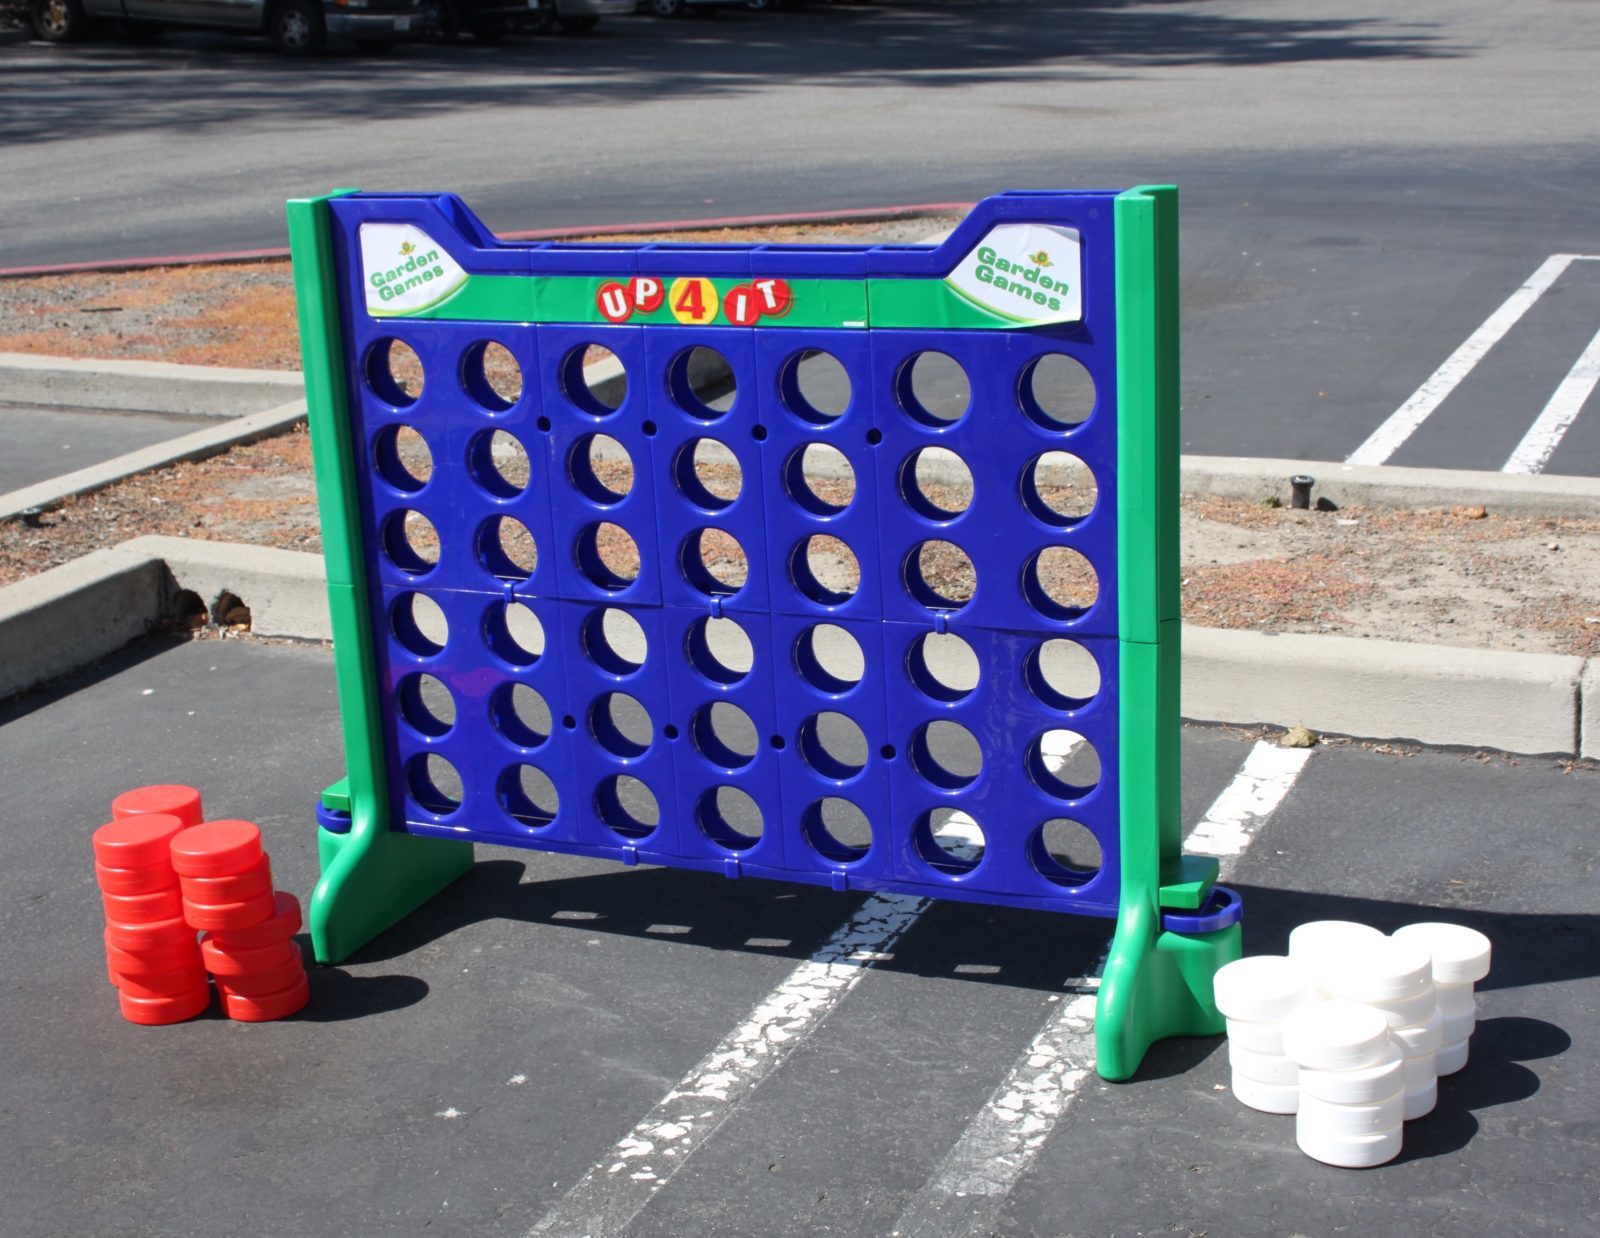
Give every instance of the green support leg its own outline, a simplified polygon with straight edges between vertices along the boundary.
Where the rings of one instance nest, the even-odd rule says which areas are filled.
[[[463,874],[474,863],[471,843],[415,837],[391,830],[386,763],[376,690],[377,678],[371,634],[365,619],[366,577],[361,554],[354,471],[327,198],[290,201],[288,216],[310,428],[324,547],[346,765],[351,830],[343,835],[322,831],[318,844],[323,871],[310,901],[309,924],[316,960],[337,963]]]

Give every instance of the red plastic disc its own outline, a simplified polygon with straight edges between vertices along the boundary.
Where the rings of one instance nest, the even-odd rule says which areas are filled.
[[[166,814],[177,816],[186,827],[200,824],[203,819],[200,793],[193,787],[174,784],[164,784],[142,787],[125,792],[115,798],[112,805],[113,819],[120,819],[151,814]]]
[[[293,958],[277,967],[260,972],[217,977],[217,984],[220,992],[227,996],[258,996],[275,994],[291,987],[307,974],[297,953]]]
[[[200,904],[218,904],[241,901],[271,891],[272,877],[269,857],[264,853],[258,860],[245,869],[233,875],[213,877],[180,876],[179,881],[184,898]]]
[[[171,843],[171,861],[174,868],[181,876],[198,877],[216,877],[236,875],[252,866],[263,853],[259,828],[253,823],[241,820],[228,819],[203,823],[185,831]]]
[[[183,915],[183,902],[177,889],[166,889],[147,894],[125,895],[102,893],[102,900],[107,918],[124,924],[143,923],[166,920]]]
[[[116,984],[122,994],[134,998],[145,999],[165,997],[181,997],[205,986],[207,980],[204,969],[197,967],[142,976],[119,975]]]
[[[149,894],[164,890],[177,888],[178,878],[168,863],[141,867],[121,868],[108,867],[96,861],[94,866],[97,883],[102,893],[120,895]]]
[[[119,1002],[123,1016],[131,1022],[147,1025],[165,1025],[189,1020],[205,1012],[210,1006],[211,992],[209,987],[199,987],[183,995],[149,998],[136,998],[119,991]]]
[[[167,814],[151,814],[121,818],[97,828],[92,841],[96,861],[108,868],[133,869],[153,867],[171,867],[170,846],[173,838],[187,826],[178,816]]]
[[[203,904],[184,899],[182,904],[184,917],[194,929],[225,932],[229,930],[239,931],[259,925],[269,920],[275,912],[275,903],[271,893],[263,893],[247,899],[219,904]]]
[[[166,946],[128,950],[107,942],[107,954],[110,967],[117,975],[143,977],[181,970],[192,970],[198,966],[203,967],[199,949],[186,925],[186,937],[182,940]]]
[[[262,947],[241,949],[220,947],[210,933],[200,938],[200,950],[207,972],[224,979],[237,976],[257,974],[277,968],[301,957],[299,947],[289,938]]]
[[[214,932],[211,937],[216,946],[226,952],[255,949],[288,940],[301,930],[302,924],[300,905],[294,896],[284,891],[277,891],[274,896],[274,913],[271,919],[250,928]]]
[[[228,1017],[239,1021],[262,1022],[284,1018],[301,1010],[310,999],[309,980],[303,976],[294,985],[278,993],[249,997],[241,995],[223,995],[223,1009]]]
[[[106,940],[108,944],[135,953],[174,947],[181,943],[194,940],[194,930],[182,917],[172,919],[135,923],[108,920],[106,928]]]

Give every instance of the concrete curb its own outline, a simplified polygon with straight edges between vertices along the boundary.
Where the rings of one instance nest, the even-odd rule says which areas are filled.
[[[307,416],[304,398],[227,421],[209,424],[205,428],[104,461],[0,496],[0,523],[31,509],[48,510],[70,496],[95,492],[141,472],[170,466],[181,461],[204,459],[238,446],[286,432]]]
[[[278,407],[305,396],[302,378],[298,372],[240,369],[133,360],[90,360],[0,352],[0,401],[21,404],[67,405],[80,408],[228,417]]]
[[[1193,720],[1285,726],[1301,723],[1316,730],[1368,738],[1600,758],[1600,659],[1402,643],[1341,637],[1227,631],[1185,625],[1183,715]],[[249,606],[255,634],[318,641],[330,640],[323,561],[319,555],[196,539],[146,536],[59,567],[0,591],[0,699],[103,657],[167,617],[180,617],[179,591],[191,592],[214,614],[225,592]]]

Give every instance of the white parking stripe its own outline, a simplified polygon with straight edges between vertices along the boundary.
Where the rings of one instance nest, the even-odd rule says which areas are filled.
[[[1579,255],[1559,254],[1550,256],[1391,416],[1383,423],[1348,458],[1346,463],[1360,465],[1384,464],[1500,340]]]
[[[929,902],[913,896],[881,894],[866,899],[854,916],[757,1006],[753,1012],[701,1062],[531,1229],[532,1235],[597,1238],[619,1234],[733,1111],[852,990],[873,962],[882,959]]]
[[[1600,380],[1600,333],[1597,333],[1566,376],[1502,468],[1505,473],[1536,474],[1542,471]]]
[[[979,1238],[994,1233],[994,1219],[1014,1184],[1021,1178],[1095,1069],[1094,1018],[1098,981],[1106,959],[1102,954],[1092,976],[1073,985],[1080,990],[1056,1008],[978,1115],[973,1119],[927,1184],[913,1197],[890,1232],[897,1238]],[[1311,757],[1312,749],[1284,749],[1258,741],[1232,781],[1217,798],[1185,844],[1189,852],[1218,855],[1226,876],[1269,816],[1281,804]]]

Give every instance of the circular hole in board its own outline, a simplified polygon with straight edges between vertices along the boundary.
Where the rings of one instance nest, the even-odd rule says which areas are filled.
[[[630,454],[621,442],[607,434],[597,433],[581,437],[574,444],[568,457],[568,474],[573,484],[586,498],[598,504],[609,505],[622,501],[633,489],[635,478],[633,462]]]
[[[844,714],[832,710],[815,713],[802,723],[797,738],[799,751],[807,763],[826,779],[843,782],[855,778],[863,772],[867,763],[869,748],[864,732],[853,719]]]
[[[824,425],[836,420],[848,410],[852,397],[852,384],[846,369],[836,356],[823,350],[805,349],[791,356],[779,370],[779,393],[787,408],[803,420],[813,424]]]
[[[856,473],[848,457],[838,449],[826,443],[809,442],[791,452],[784,466],[783,475],[786,489],[792,499],[803,509],[815,515],[826,517],[840,514],[853,502],[856,492]]]
[[[603,824],[624,838],[643,839],[656,829],[660,821],[659,803],[650,787],[635,776],[622,774],[606,777],[596,789],[594,801],[596,812]]]
[[[789,577],[802,595],[823,606],[837,606],[849,601],[860,588],[860,565],[852,549],[842,540],[829,534],[813,534],[803,539],[791,553],[789,561]]]
[[[436,753],[425,753],[413,757],[407,766],[407,785],[414,803],[432,815],[445,816],[456,811],[462,805],[463,785],[459,772],[451,762]]]
[[[511,351],[498,341],[476,341],[463,353],[460,371],[461,385],[468,395],[487,411],[496,414],[508,410],[521,398],[524,384],[522,369]]]
[[[853,863],[864,858],[872,846],[873,832],[871,824],[865,813],[851,800],[836,796],[826,796],[812,803],[804,812],[801,819],[802,835],[809,846],[823,858],[836,863]]]
[[[457,713],[454,697],[442,680],[430,674],[421,673],[408,676],[401,680],[395,693],[401,716],[412,729],[422,735],[435,738],[447,734],[455,724]]]
[[[420,512],[412,509],[403,509],[390,514],[383,525],[383,545],[390,562],[401,572],[411,575],[421,575],[430,572],[439,562],[440,545],[437,531],[432,522]]]
[[[722,441],[707,437],[699,437],[686,442],[677,452],[674,463],[674,477],[679,491],[694,505],[708,511],[717,511],[727,508],[739,498],[743,487],[743,473],[737,457]]]
[[[506,662],[516,666],[530,666],[545,652],[546,640],[543,624],[532,610],[521,602],[504,603],[496,602],[485,613],[484,627],[485,639],[490,650]]]
[[[956,610],[968,604],[975,595],[977,584],[976,570],[972,560],[962,548],[951,542],[938,539],[930,539],[913,547],[906,557],[903,567],[903,580],[908,593],[920,604],[932,610]]]
[[[1019,402],[1026,415],[1047,430],[1070,431],[1086,421],[1094,409],[1096,398],[1095,384],[1087,369],[1074,358],[1062,353],[1048,353],[1028,365],[1022,373],[1018,387]]]
[[[971,785],[981,774],[984,762],[983,751],[977,739],[966,726],[946,719],[938,719],[925,724],[914,733],[909,751],[912,766],[920,776],[933,786],[945,790],[957,790]]]
[[[902,363],[895,380],[895,392],[900,405],[914,420],[937,429],[950,428],[965,416],[972,404],[972,386],[967,372],[955,359],[940,351],[930,350],[915,354]]]
[[[579,534],[576,547],[577,564],[584,575],[597,587],[610,591],[624,591],[637,580],[640,569],[639,547],[628,531],[613,522],[603,521],[588,526]]]
[[[986,837],[978,821],[963,810],[940,806],[921,815],[913,830],[913,841],[918,853],[925,863],[939,871],[956,876],[971,871],[981,862],[986,849]]]
[[[913,510],[927,519],[938,521],[953,520],[968,510],[973,499],[974,485],[971,471],[961,456],[943,447],[931,446],[919,449],[907,457],[900,470],[899,485],[902,497]]]
[[[468,467],[475,482],[490,495],[499,499],[512,499],[525,490],[531,477],[531,463],[524,445],[513,435],[503,430],[495,429],[475,435],[468,448]]]
[[[498,579],[513,580],[527,580],[537,568],[538,558],[537,549],[531,533],[521,521],[512,516],[494,516],[483,522],[479,527],[475,541],[478,559],[486,571]]]
[[[531,764],[521,763],[508,767],[501,775],[496,789],[503,810],[517,822],[530,828],[542,828],[555,820],[559,810],[559,794],[553,780],[539,767]]]
[[[1024,668],[1025,681],[1035,696],[1050,708],[1066,711],[1080,709],[1099,693],[1101,681],[1100,667],[1092,653],[1080,643],[1061,638],[1052,638],[1044,641],[1028,654]]]
[[[392,337],[378,340],[368,350],[364,367],[367,386],[379,400],[395,408],[409,407],[417,401],[424,388],[424,368],[417,352],[406,342]]]
[[[965,699],[978,685],[981,673],[979,661],[971,645],[962,637],[953,633],[929,632],[917,638],[907,650],[907,673],[913,684],[924,694],[937,701],[950,703]]]
[[[1039,613],[1050,619],[1069,622],[1081,617],[1094,604],[1098,594],[1098,580],[1094,568],[1082,554],[1068,547],[1048,546],[1030,558],[1024,571],[1023,589],[1026,599]]]
[[[587,656],[605,672],[618,676],[632,675],[642,668],[648,653],[648,640],[642,625],[628,612],[616,607],[605,607],[590,613],[580,627],[580,641]]]
[[[759,750],[760,735],[752,719],[742,708],[725,701],[715,701],[698,709],[690,722],[689,733],[696,748],[712,765],[725,770],[735,770],[751,764]]]
[[[715,683],[729,685],[742,681],[752,669],[754,660],[754,646],[744,628],[735,620],[725,617],[706,617],[695,620],[686,633],[685,652],[692,667],[707,679]]]
[[[669,363],[666,375],[668,390],[673,399],[682,409],[698,419],[710,421],[719,419],[732,409],[737,399],[737,383],[727,358],[716,349],[704,346],[695,346],[681,352]]]
[[[444,612],[434,599],[423,593],[404,593],[397,598],[391,610],[391,624],[396,640],[409,652],[420,657],[432,657],[441,652],[449,639],[449,624]]]
[[[596,343],[578,344],[563,357],[559,373],[563,393],[572,404],[593,416],[605,416],[617,410],[626,399],[629,383],[627,372],[620,359],[609,347]]]
[[[545,743],[553,732],[554,720],[547,702],[539,692],[525,684],[513,682],[502,685],[491,694],[489,705],[490,718],[497,730],[518,748],[534,750]]]
[[[797,637],[794,651],[795,665],[802,677],[815,688],[830,695],[841,695],[850,691],[860,683],[865,673],[865,658],[861,645],[851,633],[837,624],[813,624]]]
[[[1091,513],[1098,498],[1097,483],[1094,474],[1078,457],[1064,451],[1052,450],[1034,458],[1024,473],[1022,491],[1024,503],[1035,517],[1057,527],[1070,527]]]
[[[729,596],[743,588],[749,578],[749,564],[744,549],[735,537],[720,528],[703,528],[692,532],[686,539],[680,553],[680,570],[692,586],[710,596]]]
[[[1038,786],[1052,797],[1064,800],[1076,800],[1088,795],[1099,783],[1102,771],[1100,757],[1093,744],[1078,732],[1063,728],[1055,728],[1046,731],[1028,747],[1026,757],[1028,772]]]
[[[626,759],[642,756],[649,748],[654,738],[654,723],[648,711],[637,698],[622,692],[608,692],[596,699],[589,711],[589,729],[596,742],[613,755]]]
[[[1098,839],[1088,827],[1072,819],[1061,817],[1047,820],[1031,837],[1029,845],[1030,859],[1036,871],[1051,881],[1067,886],[1077,886],[1085,884],[1097,875],[1103,865],[1103,851]]]
[[[381,477],[398,490],[409,493],[421,490],[431,478],[433,471],[433,454],[423,436],[412,426],[401,424],[384,427],[373,439],[374,463]]]
[[[764,817],[755,799],[739,788],[722,785],[708,789],[700,797],[696,806],[697,821],[703,833],[715,843],[731,850],[744,851],[760,842],[764,829]]]

